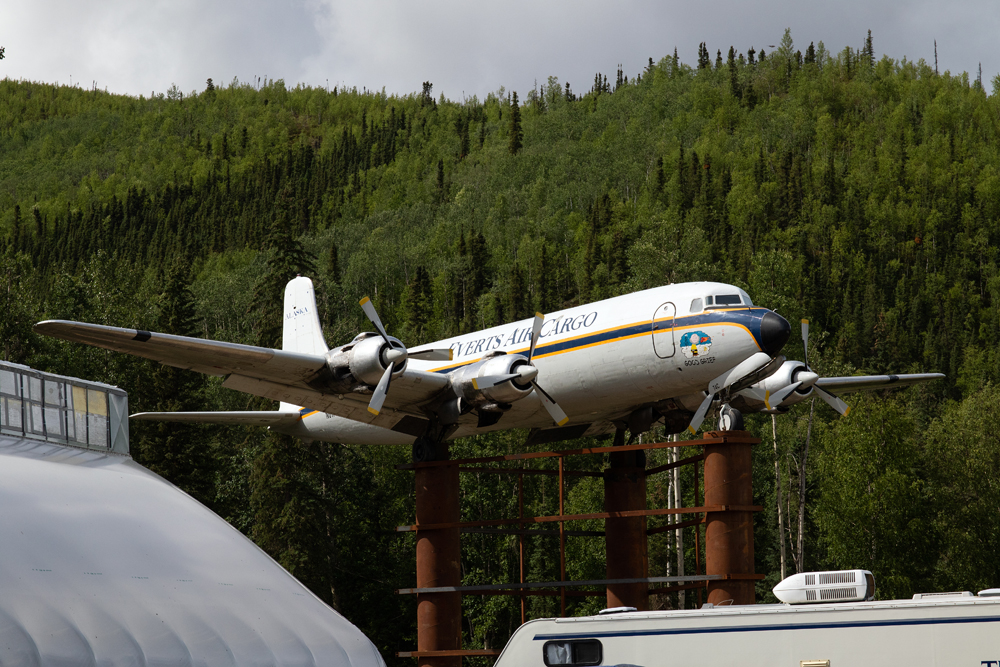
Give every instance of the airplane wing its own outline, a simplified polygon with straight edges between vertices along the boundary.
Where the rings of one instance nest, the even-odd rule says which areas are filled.
[[[297,412],[261,411],[217,411],[215,412],[147,412],[130,415],[130,419],[144,421],[149,421],[235,425],[265,426],[294,424],[302,416]]]
[[[276,382],[293,383],[310,379],[325,366],[325,358],[320,355],[307,354],[138,330],[59,320],[49,320],[34,325],[34,332],[68,341],[81,343],[147,358],[167,365],[211,375],[222,376],[239,373],[263,377]]]
[[[901,387],[947,377],[940,373],[921,373],[917,374],[859,376],[837,377],[822,377],[815,381],[816,386],[836,395],[858,391]]]
[[[409,369],[392,379],[392,389],[379,416],[367,411],[371,392],[343,393],[325,393],[310,384],[327,365],[323,356],[137,330],[68,321],[52,320],[38,323],[33,328],[37,333],[147,358],[168,365],[225,378],[223,386],[252,394],[301,406],[390,429],[397,427],[406,417],[427,418],[420,407],[451,384],[447,375]]]

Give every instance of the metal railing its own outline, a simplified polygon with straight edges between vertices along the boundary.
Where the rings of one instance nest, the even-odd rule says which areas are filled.
[[[23,437],[100,451],[129,454],[128,415],[128,398],[126,392],[114,386],[41,372],[22,365],[0,361],[0,435]]]

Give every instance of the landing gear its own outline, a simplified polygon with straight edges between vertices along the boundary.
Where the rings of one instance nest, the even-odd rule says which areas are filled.
[[[744,430],[744,420],[741,412],[734,408],[732,408],[728,403],[723,405],[719,413],[718,426],[718,431],[727,431]]]
[[[438,453],[442,445],[424,437],[418,437],[412,446],[412,459],[414,463],[419,463],[437,460]]]

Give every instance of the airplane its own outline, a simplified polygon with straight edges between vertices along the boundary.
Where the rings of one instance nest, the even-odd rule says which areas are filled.
[[[611,434],[621,443],[627,429],[633,438],[661,422],[667,433],[696,432],[710,413],[718,416],[718,430],[742,429],[742,411],[782,412],[811,396],[818,396],[844,415],[850,409],[835,393],[906,385],[945,377],[939,373],[822,378],[808,366],[808,323],[802,321],[806,361],[787,360],[780,353],[790,335],[790,324],[779,314],[753,304],[748,294],[737,286],[714,282],[673,284],[644,290],[410,348],[387,333],[370,298],[359,302],[376,331],[361,333],[345,345],[329,349],[321,331],[311,279],[299,275],[287,284],[284,295],[283,345],[281,350],[62,320],[41,321],[33,329],[42,334],[148,358],[164,364],[225,378],[222,386],[280,402],[278,411],[138,413],[132,419],[262,426],[309,441],[317,440],[351,444],[412,445],[414,461],[435,460],[448,440],[497,430],[531,428],[526,445]]]

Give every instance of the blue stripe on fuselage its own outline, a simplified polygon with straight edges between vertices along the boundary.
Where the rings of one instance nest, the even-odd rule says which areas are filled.
[[[674,329],[683,329],[726,324],[730,324],[746,328],[751,334],[759,346],[761,322],[768,309],[760,308],[740,308],[738,309],[723,309],[674,318]],[[652,321],[644,321],[566,340],[537,345],[535,353],[536,357],[564,352],[643,334],[652,334]],[[479,357],[464,362],[433,371],[440,373],[446,373],[480,360]],[[510,351],[509,354],[520,354],[528,351],[526,347],[515,351]],[[656,322],[662,322],[665,318]]]

